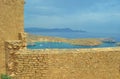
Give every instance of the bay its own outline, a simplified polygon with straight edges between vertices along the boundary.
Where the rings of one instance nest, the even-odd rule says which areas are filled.
[[[80,32],[29,32],[29,33],[37,35],[48,36],[59,37],[72,39],[81,38],[111,38],[117,41],[118,42],[120,42],[120,34],[118,33],[101,33],[87,32],[82,32],[84,33]]]

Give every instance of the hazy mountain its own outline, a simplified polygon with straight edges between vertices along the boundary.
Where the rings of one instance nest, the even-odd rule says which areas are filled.
[[[50,29],[42,28],[30,27],[29,28],[25,28],[25,31],[28,32],[85,32],[87,31],[79,30],[73,30],[69,28],[56,28]]]

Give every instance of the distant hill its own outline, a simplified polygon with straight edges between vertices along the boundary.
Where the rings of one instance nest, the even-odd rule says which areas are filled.
[[[31,28],[25,28],[25,32],[85,32],[87,31],[79,30],[73,30],[69,28],[55,28],[51,29],[41,28],[29,27]]]

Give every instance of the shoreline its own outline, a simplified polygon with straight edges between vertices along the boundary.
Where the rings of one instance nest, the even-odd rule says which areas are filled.
[[[27,37],[28,42],[32,43],[35,42],[59,42],[68,43],[74,45],[88,46],[97,46],[102,44],[102,43],[101,39],[95,38],[87,38],[73,39],[64,38],[56,37],[44,36],[40,36],[28,34]]]
[[[59,54],[66,53],[73,53],[71,52],[76,53],[80,53],[78,52],[84,53],[89,52],[94,53],[101,52],[111,52],[120,51],[120,47],[109,47],[105,48],[88,48],[90,49],[85,48],[79,49],[80,48],[76,49],[28,49],[25,51],[33,51],[33,53],[30,54],[36,53],[39,53],[40,52],[44,54],[48,54],[44,52],[46,52],[50,53],[50,54],[52,53],[48,51],[54,51],[53,54],[55,53]],[[23,53],[25,54],[29,54],[31,53],[25,52],[27,53]],[[94,52],[92,52],[92,51],[93,51]],[[59,52],[61,53],[58,53]]]
[[[58,37],[44,36],[40,36],[31,34],[27,34],[27,40],[29,44],[33,44],[35,42],[59,42],[68,43],[74,45],[87,46],[98,46],[104,43],[104,41],[107,42],[112,42],[110,43],[114,42],[114,40],[107,38],[84,38],[74,39],[62,38]]]

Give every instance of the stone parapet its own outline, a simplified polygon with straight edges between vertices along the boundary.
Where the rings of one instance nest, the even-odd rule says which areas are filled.
[[[69,50],[65,49],[59,50],[61,49],[53,49],[31,50],[25,49],[21,50],[19,47],[19,51],[16,52],[15,55],[11,55],[9,56],[13,58],[8,58],[8,60],[12,60],[8,62],[9,69],[8,70],[11,76],[14,76],[13,79],[119,79],[120,77],[120,50],[119,50],[120,48],[103,48],[85,49],[71,49]],[[13,69],[11,72],[10,69]],[[15,72],[12,72],[13,71]]]
[[[26,34],[24,33],[19,33],[18,38],[20,39],[18,40],[12,40],[14,41],[9,40],[5,42],[5,46],[6,56],[5,55],[6,61],[6,70],[7,74],[13,77],[13,75],[14,77],[17,73],[16,74],[17,70],[18,61],[17,60],[18,56],[17,55],[24,52],[21,50],[25,50],[27,45],[26,42]]]
[[[6,58],[5,56],[6,60],[6,70],[7,74],[11,76],[15,76],[16,74],[16,70],[18,62],[16,61],[17,57],[16,53],[17,54],[21,52],[18,51],[22,50],[23,46],[22,45],[22,41],[20,40],[16,40],[18,41],[6,41],[5,44]]]
[[[18,34],[20,35],[18,37],[20,38],[18,39],[22,41],[22,47],[25,48],[27,47],[27,42],[26,33],[22,32]]]

